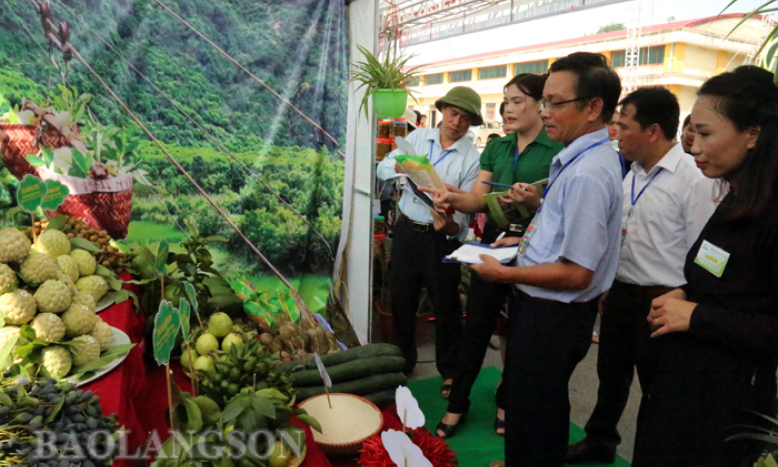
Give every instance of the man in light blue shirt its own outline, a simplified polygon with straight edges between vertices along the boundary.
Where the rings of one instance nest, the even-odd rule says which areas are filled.
[[[530,207],[538,207],[537,214],[521,240],[517,267],[500,265],[496,260],[482,255],[484,263],[472,267],[485,280],[516,284],[518,298],[512,302],[505,377],[506,390],[509,395],[506,410],[506,466],[511,467],[528,466],[563,467],[569,432],[569,412],[568,383],[572,372],[588,351],[599,297],[612,286],[618,263],[622,199],[621,170],[618,155],[610,144],[605,124],[610,121],[621,91],[620,80],[603,55],[578,52],[552,63],[541,103],[541,115],[549,138],[564,143],[565,147],[552,161],[548,186],[540,203],[531,185],[517,184],[511,190]]]
[[[406,361],[405,373],[410,373],[416,364],[415,321],[422,287],[426,286],[436,317],[436,367],[445,380],[441,394],[446,398],[457,366],[456,355],[462,329],[462,312],[458,289],[460,280],[460,264],[443,263],[443,258],[458,248],[468,233],[469,216],[460,213],[441,215],[413,196],[408,190],[404,190],[399,203],[401,214],[395,224],[392,245],[389,283],[396,338]],[[443,181],[452,188],[469,192],[476,181],[480,168],[478,151],[465,136],[470,126],[482,124],[480,97],[471,88],[453,87],[445,96],[435,103],[442,114],[442,123],[439,129],[417,129],[406,138],[418,155],[426,155]],[[402,153],[394,150],[377,167],[377,177],[382,180],[388,180],[402,170],[394,158]]]

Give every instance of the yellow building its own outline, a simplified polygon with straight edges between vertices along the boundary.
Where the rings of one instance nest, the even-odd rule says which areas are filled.
[[[758,16],[751,17],[733,33],[729,33],[747,15],[738,13],[700,19],[680,21],[641,28],[640,64],[635,70],[637,86],[664,86],[678,97],[683,117],[691,110],[697,90],[707,78],[743,64],[749,56],[755,53],[759,44],[774,25],[770,21]],[[411,84],[410,89],[415,91],[418,103],[410,98],[408,105],[428,116],[429,126],[436,125],[440,117],[433,103],[445,94],[449,88],[460,85],[470,86],[478,92],[482,99],[482,113],[486,121],[500,121],[498,110],[503,98],[503,86],[515,75],[521,73],[544,73],[556,59],[578,51],[602,53],[608,57],[616,71],[624,78],[625,51],[628,45],[626,29],[554,42],[530,45],[499,51],[424,64],[419,82]]]

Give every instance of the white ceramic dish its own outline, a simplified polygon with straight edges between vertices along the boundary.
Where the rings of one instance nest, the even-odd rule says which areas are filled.
[[[107,309],[111,306],[115,304],[115,300],[111,300],[96,308],[96,313],[98,313]]]

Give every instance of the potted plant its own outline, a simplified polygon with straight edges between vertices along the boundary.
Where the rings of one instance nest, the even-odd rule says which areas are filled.
[[[353,82],[361,83],[357,89],[365,88],[365,93],[359,109],[360,113],[364,110],[365,116],[367,117],[368,100],[372,97],[373,109],[379,118],[400,118],[406,109],[408,96],[412,93],[405,88],[408,81],[418,76],[418,66],[405,71],[405,65],[413,56],[403,57],[392,52],[390,41],[383,62],[365,48],[358,45],[358,49],[364,55],[366,60],[355,64],[356,70],[351,73],[351,78],[346,84]]]

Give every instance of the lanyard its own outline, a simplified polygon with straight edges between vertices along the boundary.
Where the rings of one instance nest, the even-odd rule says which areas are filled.
[[[542,208],[542,203],[549,191],[552,186],[560,176],[565,169],[569,166],[579,157],[588,151],[609,141],[609,138],[604,138],[604,139],[588,147],[579,153],[564,165],[556,175],[545,188],[541,202],[541,206]],[[539,206],[538,213],[541,211]]]
[[[451,150],[446,151],[437,161],[433,163],[433,167],[437,166],[440,162],[444,159],[452,152],[453,152],[453,149],[449,149]],[[429,159],[431,163],[432,161],[432,154],[434,146],[434,140],[432,140],[430,146]]]
[[[516,169],[519,157],[518,145],[517,145],[514,162],[512,168],[513,171],[517,170]]]
[[[635,198],[635,176],[633,173],[633,177],[631,189],[631,207],[628,213],[628,218],[630,217],[633,209],[636,203],[651,183],[659,174],[664,168],[660,167],[641,190]]]

